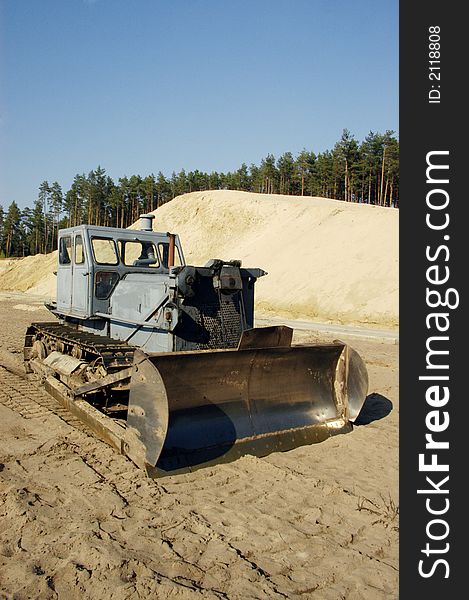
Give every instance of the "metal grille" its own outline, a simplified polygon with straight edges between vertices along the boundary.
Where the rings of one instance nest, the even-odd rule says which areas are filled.
[[[211,349],[236,347],[239,341],[242,329],[240,294],[239,293],[228,296],[219,295],[218,302],[214,303],[201,304],[197,320],[199,325],[208,332],[209,338],[207,343],[201,343],[197,344],[197,349]]]
[[[179,323],[175,329],[175,350],[196,350],[228,348],[237,347],[244,325],[244,314],[242,293],[227,295],[215,292],[212,288],[209,293],[188,299],[185,299],[181,306],[182,311]]]

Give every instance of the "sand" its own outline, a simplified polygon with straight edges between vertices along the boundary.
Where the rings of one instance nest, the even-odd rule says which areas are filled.
[[[170,231],[180,234],[187,264],[204,265],[210,258],[241,259],[244,267],[261,267],[269,273],[259,280],[256,289],[256,311],[261,315],[393,328],[398,326],[398,210],[350,203],[322,198],[270,195],[220,190],[190,193],[180,196],[155,211],[154,229],[161,231]],[[51,298],[55,293],[55,269],[56,253],[46,256],[27,257],[0,271],[0,289],[22,291]]]
[[[245,457],[235,462],[159,480],[149,480],[124,457],[117,454],[64,411],[40,387],[25,379],[21,366],[24,332],[29,321],[51,320],[39,299],[20,293],[0,294],[0,597],[9,599],[118,600],[154,598],[247,600],[251,599],[396,600],[398,585],[398,442],[397,345],[349,339],[365,359],[370,378],[370,394],[353,432],[331,438],[325,442],[262,458]],[[310,332],[295,331],[294,343],[312,342]]]
[[[246,456],[234,462],[159,480],[150,480],[129,461],[92,435],[85,426],[65,412],[37,383],[26,378],[21,364],[24,333],[30,321],[52,320],[41,299],[55,294],[56,254],[0,262],[0,289],[11,291],[0,292],[0,599],[119,600],[154,598],[246,600],[250,599],[395,600],[398,594],[398,547],[399,525],[398,484],[398,345],[353,337],[353,328],[345,328],[339,337],[357,349],[366,362],[370,380],[369,394],[353,431],[313,445],[261,458]],[[262,267],[270,274],[257,282],[257,315],[278,324],[281,317],[394,328],[398,324],[397,267],[398,211],[322,199],[273,196],[224,191],[191,193],[180,197],[157,210],[155,229],[180,233],[188,263],[203,264],[210,258],[242,259],[244,266]],[[301,329],[300,321],[295,321],[294,344],[327,341],[338,336]]]
[[[57,268],[57,251],[47,254],[39,254],[15,260],[7,259],[0,260],[0,290],[27,292],[34,295],[42,296],[46,298],[52,298],[56,296],[56,280],[54,272]]]

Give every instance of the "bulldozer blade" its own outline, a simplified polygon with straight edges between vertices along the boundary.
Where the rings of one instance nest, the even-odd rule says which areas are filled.
[[[291,345],[293,334],[293,329],[286,326],[269,326],[250,329],[243,331],[238,344],[238,350],[242,349],[255,348],[280,347],[290,347]]]
[[[368,384],[366,367],[358,354],[345,343],[338,343],[301,346],[288,346],[147,354],[139,350],[135,352],[129,399],[128,428],[138,439],[143,452],[137,464],[144,466],[152,477],[178,473],[233,460],[245,454],[262,456],[325,440],[333,434],[349,432],[365,400]]]

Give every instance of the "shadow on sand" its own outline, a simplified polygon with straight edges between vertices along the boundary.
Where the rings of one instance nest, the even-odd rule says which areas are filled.
[[[368,395],[360,412],[354,423],[356,426],[369,424],[374,421],[384,418],[393,410],[393,404],[389,399],[377,393],[373,393]]]

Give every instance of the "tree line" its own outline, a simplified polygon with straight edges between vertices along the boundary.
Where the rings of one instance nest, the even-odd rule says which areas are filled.
[[[100,166],[89,173],[75,176],[69,190],[64,191],[58,182],[42,182],[32,208],[20,209],[14,200],[5,212],[0,204],[0,256],[10,257],[49,252],[56,248],[58,229],[84,223],[124,228],[136,221],[141,213],[152,211],[181,194],[196,191],[227,189],[262,193],[307,196],[318,196],[346,201],[398,208],[399,204],[399,142],[392,130],[383,134],[370,132],[361,143],[346,129],[332,150],[316,153],[304,149],[295,157],[289,151],[276,158],[270,153],[257,165],[243,163],[236,171],[224,173],[180,170],[167,177],[161,172],[143,177],[139,175],[125,176],[114,182]]]

